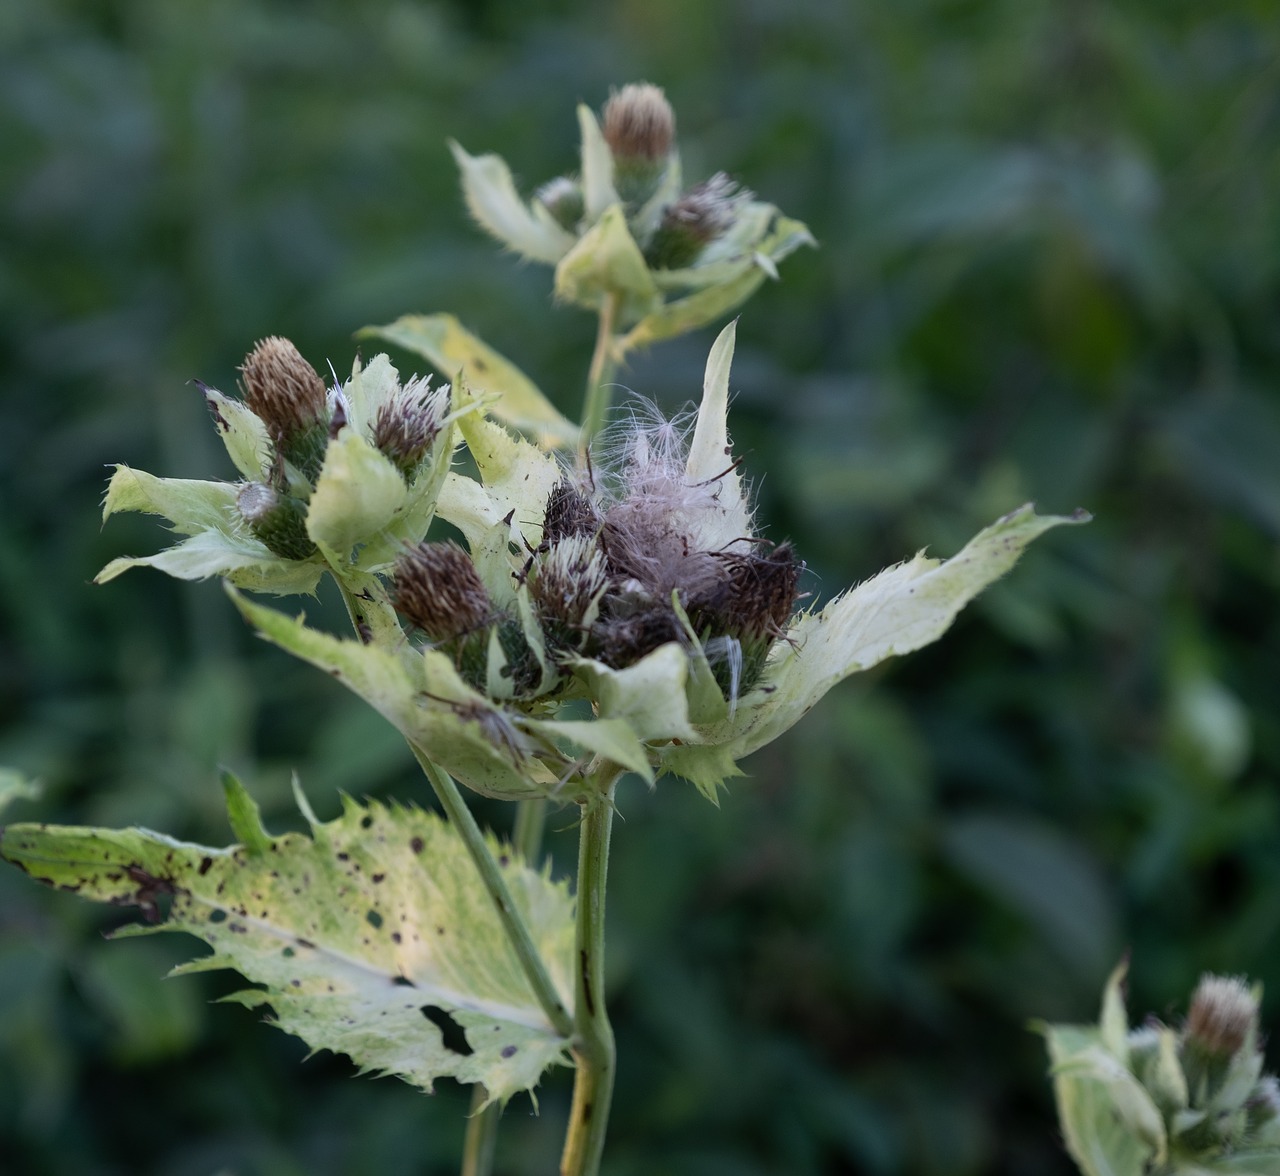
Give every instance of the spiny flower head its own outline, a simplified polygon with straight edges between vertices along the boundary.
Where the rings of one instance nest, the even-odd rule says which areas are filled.
[[[330,415],[325,383],[292,342],[279,336],[270,336],[258,342],[246,357],[241,368],[245,405],[263,422],[280,458],[293,462],[308,478],[315,478],[322,462]]]
[[[709,245],[725,234],[733,225],[741,208],[752,199],[752,194],[742,189],[724,173],[720,172],[688,190],[674,203],[667,207],[645,251],[645,258],[654,269],[678,270],[692,265]]]
[[[375,446],[395,464],[407,481],[411,481],[443,428],[450,406],[450,388],[447,384],[432,388],[430,376],[412,378],[378,407],[372,427],[372,439]]]
[[[630,83],[613,92],[603,110],[602,129],[604,138],[616,161],[644,160],[655,162],[663,161],[675,146],[675,115],[661,88],[647,83]]]

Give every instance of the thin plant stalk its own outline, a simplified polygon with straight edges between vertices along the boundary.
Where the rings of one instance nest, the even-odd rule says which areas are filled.
[[[569,1126],[561,1163],[561,1176],[597,1176],[606,1136],[616,1068],[616,1050],[614,1036],[607,1012],[604,987],[604,933],[607,872],[614,807],[613,799],[617,778],[616,772],[583,809],[579,832],[580,840],[577,885],[575,1031],[573,1047],[576,1069]]]
[[[613,376],[616,370],[618,359],[615,329],[620,300],[619,294],[611,291],[605,294],[601,305],[595,346],[588,374],[579,442],[579,459],[584,462],[592,441],[602,428],[611,401]]]
[[[567,1038],[575,1032],[575,1024],[555,990],[543,961],[517,908],[480,829],[451,777],[434,763],[420,746],[410,741],[411,750],[435,792],[450,823],[462,839],[496,908],[504,929],[541,1008],[556,1031]]]
[[[501,1106],[496,1103],[484,1105],[488,1095],[483,1084],[474,1084],[471,1109],[466,1132],[462,1166],[460,1176],[491,1176],[495,1157],[497,1130],[501,1115]]]

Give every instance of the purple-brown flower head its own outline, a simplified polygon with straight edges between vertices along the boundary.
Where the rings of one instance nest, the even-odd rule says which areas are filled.
[[[279,456],[293,464],[312,481],[318,475],[328,437],[329,414],[326,388],[322,379],[288,339],[274,336],[261,340],[246,357],[241,369],[245,404],[263,422]]]
[[[424,542],[405,551],[396,562],[393,575],[393,602],[398,610],[434,642],[446,643],[479,630],[493,619],[494,611],[487,591],[470,556],[454,542]]]
[[[667,208],[645,252],[646,259],[654,269],[681,269],[693,264],[708,245],[720,237],[732,226],[739,211],[751,198],[751,194],[742,190],[722,171],[693,187]]]
[[[442,429],[449,405],[450,389],[448,383],[432,389],[429,377],[419,377],[409,381],[387,401],[380,406],[374,421],[372,438],[376,447],[395,464],[407,481],[412,480]]]

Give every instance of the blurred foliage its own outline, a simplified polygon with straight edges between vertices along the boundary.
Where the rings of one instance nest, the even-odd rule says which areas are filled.
[[[336,792],[425,798],[393,731],[319,675],[250,639],[215,585],[184,586],[142,571],[99,589],[87,583],[107,559],[159,547],[152,519],[96,520],[107,462],[125,461],[170,477],[227,475],[191,377],[229,388],[251,343],[274,332],[345,371],[356,327],[410,312],[452,311],[576,415],[593,323],[550,302],[545,272],[504,258],[465,220],[444,138],[504,154],[528,186],[573,164],[573,103],[640,77],[664,85],[679,114],[688,176],[722,167],[811,226],[823,249],[800,255],[743,311],[735,369],[735,433],[773,535],[797,541],[821,597],[926,544],[940,555],[1022,500],[1096,513],[1092,526],[1045,541],[939,645],[839,689],[790,736],[750,761],[718,812],[674,781],[622,793],[611,912],[612,990],[622,1065],[607,1168],[612,1176],[1065,1173],[1041,1048],[1026,1018],[1091,1021],[1104,975],[1131,948],[1134,1009],[1167,1009],[1204,969],[1248,973],[1280,993],[1280,674],[1280,317],[1280,31],[1272,0],[902,0],[529,2],[502,0],[177,4],[163,0],[10,0],[0,7],[0,398],[0,760],[44,781],[42,799],[13,801],[14,818],[143,825],[225,842],[217,765],[248,779],[274,828],[297,824],[286,785],[296,767],[322,818],[337,813]],[[456,1172],[467,1093],[356,1080],[343,1059],[313,1058],[243,1009],[208,1005],[235,981],[153,979],[190,949],[146,940],[103,945],[101,912],[0,872],[0,1147],[5,1169],[34,1176],[419,1174]],[[506,1113],[499,1171],[515,1176],[552,1170],[569,1094],[564,1081]],[[710,331],[643,355],[622,378],[671,409],[697,392]],[[564,813],[550,846],[567,863],[574,840]]]

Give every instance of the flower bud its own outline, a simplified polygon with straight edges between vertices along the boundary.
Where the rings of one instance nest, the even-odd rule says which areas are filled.
[[[442,428],[449,402],[450,387],[446,384],[434,389],[430,388],[430,377],[420,377],[410,381],[379,408],[373,426],[373,440],[376,447],[398,467],[407,482],[412,481]]]
[[[273,553],[287,559],[306,560],[318,550],[306,531],[306,506],[293,497],[281,494],[268,485],[252,482],[244,485],[237,495],[237,509],[257,538]]]
[[[434,642],[447,643],[482,629],[492,619],[494,611],[489,596],[469,555],[454,542],[423,542],[405,551],[396,561],[393,576],[393,603],[398,610]]]
[[[691,189],[667,208],[645,252],[646,260],[653,269],[681,269],[693,264],[708,245],[726,232],[733,224],[741,205],[750,198],[750,193],[743,191],[724,173],[717,173]]]
[[[582,647],[588,628],[595,619],[601,597],[606,589],[609,578],[605,559],[593,535],[575,534],[558,541],[533,568],[529,581],[530,596],[537,610],[548,646],[554,652]]]
[[[1258,1004],[1243,978],[1204,975],[1192,998],[1185,1029],[1186,1043],[1213,1057],[1228,1058],[1257,1036]]]
[[[1258,1003],[1243,978],[1204,975],[1193,995],[1183,1033],[1183,1063],[1193,1103],[1200,1104],[1224,1098],[1229,1088],[1232,1093],[1230,1110],[1235,1110],[1253,1086],[1261,1063],[1257,1048]]]
[[[543,525],[543,543],[551,546],[566,538],[577,536],[595,536],[601,529],[601,519],[595,506],[588,497],[566,479],[552,489],[545,509]]]
[[[579,182],[567,176],[561,176],[546,183],[535,192],[535,197],[547,210],[558,224],[567,231],[573,232],[583,217],[585,210],[585,203],[582,188]]]
[[[328,438],[328,411],[326,387],[321,378],[289,340],[273,336],[260,341],[247,356],[241,369],[246,406],[263,421],[280,457],[290,462],[312,481],[318,476]]]
[[[675,140],[675,115],[661,88],[646,83],[626,85],[611,96],[603,111],[602,134],[613,156],[615,188],[625,203],[641,205],[653,194],[669,163]]]

